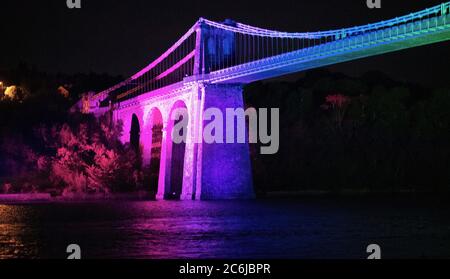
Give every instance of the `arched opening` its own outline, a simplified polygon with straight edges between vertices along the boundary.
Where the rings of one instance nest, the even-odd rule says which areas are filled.
[[[167,139],[168,151],[170,151],[170,159],[168,171],[169,176],[168,179],[168,186],[166,183],[165,199],[179,200],[182,193],[183,182],[184,166],[185,152],[187,133],[187,129],[186,125],[177,125],[179,124],[188,123],[187,106],[181,101],[176,102],[171,111],[169,121]],[[176,139],[172,136],[178,137]],[[181,127],[183,129],[177,129]]]
[[[133,113],[132,119],[130,133],[130,146],[137,152],[139,152],[140,146],[140,126],[139,121],[136,115],[134,114]]]
[[[151,151],[150,168],[149,172],[150,178],[149,180],[150,192],[156,194],[158,189],[158,185],[160,169],[161,157],[161,153],[163,133],[163,122],[162,115],[159,109],[154,108],[151,112],[151,134],[152,132],[151,139]]]

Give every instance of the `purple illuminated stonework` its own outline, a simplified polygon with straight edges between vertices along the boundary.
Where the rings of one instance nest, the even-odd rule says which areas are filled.
[[[247,198],[253,198],[252,178],[249,148],[248,143],[238,143],[235,139],[234,143],[215,143],[211,144],[203,143],[201,150],[202,153],[201,160],[202,171],[201,176],[202,180],[201,187],[201,199]],[[238,85],[214,85],[206,87],[205,92],[205,109],[210,107],[219,108],[224,116],[226,108],[243,108],[242,86]],[[226,127],[222,130],[226,132]]]
[[[206,86],[193,84],[193,86],[168,90],[164,88],[150,94],[143,94],[132,100],[123,102],[116,106],[113,114],[116,122],[122,121],[124,133],[121,140],[125,143],[135,141],[133,134],[138,134],[139,145],[142,149],[144,167],[149,165],[151,169],[155,169],[152,164],[160,164],[156,199],[162,199],[171,196],[175,181],[173,167],[175,145],[171,138],[171,132],[174,124],[170,117],[175,108],[186,107],[188,115],[188,125],[186,142],[184,148],[182,185],[179,199],[246,199],[254,197],[252,184],[251,167],[248,143],[206,143],[202,141],[203,127],[206,123],[203,119],[204,110],[211,107],[220,108],[224,115],[227,108],[244,108],[242,85],[210,85]],[[162,137],[159,160],[152,159],[152,148],[154,129],[158,125],[162,125]],[[161,118],[161,123],[154,123],[156,118]],[[139,126],[139,132],[134,130]]]

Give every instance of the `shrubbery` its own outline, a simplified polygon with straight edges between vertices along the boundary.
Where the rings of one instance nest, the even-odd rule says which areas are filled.
[[[51,77],[23,66],[7,76],[11,83],[20,84],[14,94],[4,95],[0,99],[0,192],[14,193],[31,192],[51,192],[59,194],[104,193],[136,190],[137,185],[141,185],[140,155],[127,146],[122,145],[118,140],[121,132],[121,124],[113,125],[109,115],[97,119],[91,115],[77,113],[69,115],[69,108],[79,98],[78,94],[89,88],[108,86],[111,79],[104,75],[77,75],[73,77]],[[62,95],[60,83],[71,89],[70,93],[66,90]],[[103,85],[93,84],[90,80],[105,80]],[[73,85],[67,80],[76,80]]]
[[[114,126],[107,115],[97,119],[90,115],[73,114],[70,123],[56,124],[50,127],[42,126],[35,129],[36,141],[40,141],[41,151],[35,151],[23,143],[9,141],[3,144],[2,148],[5,152],[10,168],[15,171],[12,182],[6,184],[12,184],[8,192],[54,191],[66,195],[71,194],[94,193],[105,193],[135,190],[137,184],[136,177],[141,177],[132,174],[139,171],[139,156],[128,146],[124,146],[118,141],[121,131],[120,125]]]

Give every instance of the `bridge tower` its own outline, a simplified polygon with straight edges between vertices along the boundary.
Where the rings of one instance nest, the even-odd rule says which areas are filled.
[[[234,143],[212,143],[201,142],[198,146],[198,153],[196,193],[195,199],[249,199],[254,197],[249,145],[248,143],[237,143],[237,133],[234,133],[235,137]],[[202,77],[225,63],[234,53],[235,44],[233,32],[210,28],[200,20],[197,30],[197,41],[194,71],[199,87],[198,92],[201,103],[201,114],[199,126],[203,128],[209,121],[204,119],[203,112],[211,107],[221,110],[225,122],[226,108],[236,109],[240,108],[244,109],[243,84],[238,83],[226,84],[213,84],[205,83]],[[223,23],[229,25],[235,25],[233,21],[228,20]],[[223,132],[227,132],[227,126],[224,122]],[[228,125],[228,129],[234,127],[234,125]],[[223,138],[226,138],[224,133]]]

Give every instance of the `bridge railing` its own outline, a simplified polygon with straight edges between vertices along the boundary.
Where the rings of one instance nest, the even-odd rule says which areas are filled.
[[[364,35],[383,31],[384,30],[391,30],[396,27],[406,26],[407,24],[421,22],[428,19],[436,18],[449,13],[450,7],[450,1],[442,4],[417,12],[385,21],[354,27],[327,31],[315,32],[293,33],[264,29],[236,22],[230,22],[220,23],[204,19],[201,20],[204,24],[202,36],[204,41],[204,73],[208,74],[217,71],[223,70],[247,63],[264,59],[313,47],[325,45],[342,40],[347,41],[354,37],[360,37]],[[431,28],[429,26],[419,26],[423,29]]]
[[[439,5],[423,10],[403,16],[387,20],[365,25],[326,31],[312,32],[303,32],[299,33],[293,32],[286,32],[260,28],[240,23],[236,23],[234,26],[203,19],[205,23],[211,26],[236,33],[240,33],[249,35],[282,38],[321,38],[340,35],[344,33],[348,35],[359,34],[363,32],[371,32],[375,30],[391,27],[395,25],[401,25],[406,23],[423,19],[428,17],[434,17],[448,13],[450,9],[450,2],[446,2]]]

